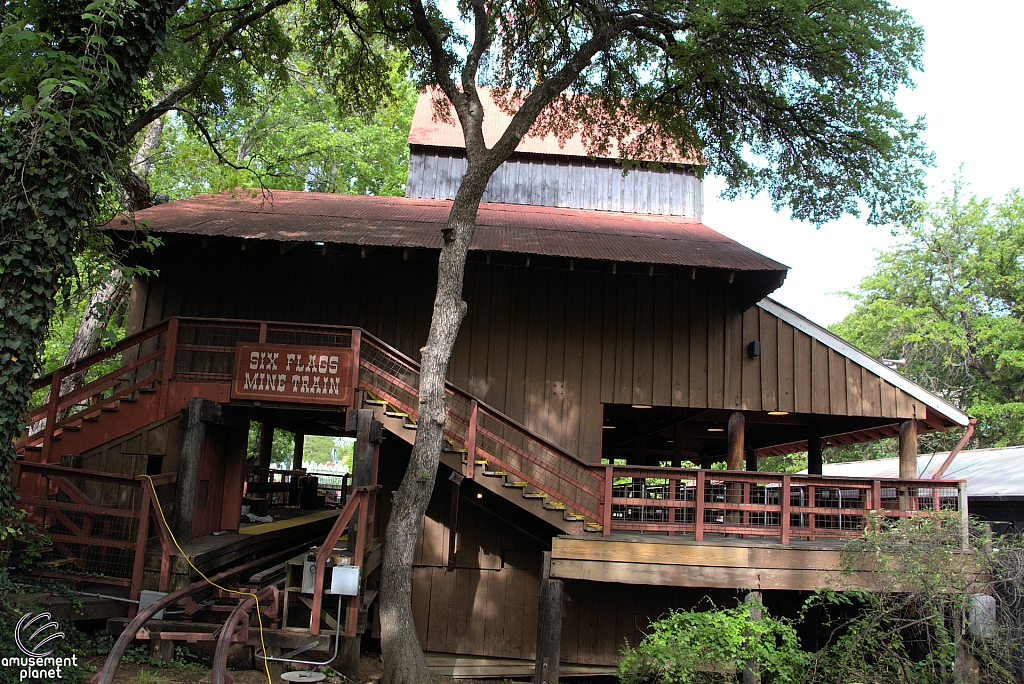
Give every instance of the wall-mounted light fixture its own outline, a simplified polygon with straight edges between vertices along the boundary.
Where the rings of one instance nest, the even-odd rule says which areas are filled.
[[[761,346],[759,340],[754,340],[749,343],[747,348],[748,356],[752,359],[758,358],[761,354]]]

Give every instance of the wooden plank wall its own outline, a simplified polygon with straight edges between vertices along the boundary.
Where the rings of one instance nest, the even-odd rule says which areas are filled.
[[[654,170],[646,167],[633,169],[624,177],[621,166],[612,160],[569,159],[550,156],[517,155],[502,164],[490,180],[483,196],[483,202],[494,202],[684,216],[701,220],[703,208],[702,181],[691,171],[677,167]],[[411,153],[406,197],[453,200],[466,169],[465,152],[447,148],[414,148]]]
[[[534,659],[535,652],[538,603],[542,553],[552,547],[543,534],[526,520],[513,524],[491,511],[486,504],[489,499],[476,500],[470,482],[464,482],[460,503],[455,570],[447,571],[451,487],[446,468],[440,468],[431,501],[423,521],[413,560],[413,615],[421,646],[428,651],[507,658]],[[663,615],[671,608],[693,608],[708,594],[719,605],[727,605],[735,593],[729,591],[566,580],[562,633],[562,659],[571,663],[614,665],[624,644],[635,646],[646,632],[650,621]],[[381,449],[380,479],[386,493],[398,488],[404,469],[404,460],[395,456],[401,448],[407,459],[408,445],[385,442]],[[378,516],[383,529],[390,513],[390,496],[382,496]]]
[[[570,271],[564,258],[552,267],[525,266],[525,255],[501,255],[517,264],[485,264],[483,255],[473,254],[467,267],[464,295],[469,307],[449,366],[450,381],[569,451],[594,462],[599,459],[601,403],[630,404],[910,418],[915,399],[756,305],[741,312],[729,295],[731,285],[717,272],[675,269],[648,275],[647,270],[598,264]],[[345,252],[298,248],[281,255],[275,249],[239,249],[237,240],[199,249],[197,239],[192,249],[174,248],[149,286],[144,319],[146,326],[172,315],[199,316],[358,325],[414,358],[426,340],[436,281],[436,256],[421,250],[405,261],[400,250],[371,251],[364,259],[354,247]],[[746,344],[761,340],[761,357],[750,360]]]

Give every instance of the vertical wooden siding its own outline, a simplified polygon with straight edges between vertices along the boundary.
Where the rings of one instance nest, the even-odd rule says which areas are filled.
[[[713,273],[678,269],[668,274],[618,273],[516,266],[490,265],[477,261],[467,264],[464,297],[469,307],[449,368],[449,380],[548,439],[589,461],[599,459],[601,403],[647,404],[760,411],[774,410],[899,418],[912,417],[914,399],[867,370],[757,306],[741,312],[729,294],[731,285]],[[270,250],[240,250],[200,248],[167,260],[149,286],[145,312],[146,326],[172,315],[265,319],[360,326],[417,360],[428,330],[436,281],[436,263],[428,258],[403,259],[400,252],[334,253],[297,249],[282,255]],[[753,339],[761,341],[761,357],[750,359],[746,347]]]
[[[517,156],[506,161],[496,170],[485,190],[482,201],[530,205],[618,211],[634,213],[674,215],[701,220],[703,207],[702,181],[691,171],[675,167],[658,170],[637,167],[624,176],[620,165],[607,160],[566,159],[557,157]],[[464,154],[450,149],[425,148],[411,151],[406,197],[453,200],[465,173],[467,163]]]

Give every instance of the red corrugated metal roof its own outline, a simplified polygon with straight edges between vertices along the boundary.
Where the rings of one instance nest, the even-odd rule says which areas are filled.
[[[465,148],[462,128],[454,109],[450,110],[451,123],[435,119],[432,101],[434,91],[427,91],[420,94],[415,111],[408,140],[410,145],[417,145],[454,148]],[[590,155],[579,133],[560,143],[556,136],[549,134],[543,136],[527,134],[516,148],[517,152],[553,155],[584,157],[592,156],[615,159],[620,155],[613,140],[607,153]],[[479,92],[484,111],[483,128],[485,143],[490,147],[494,145],[511,122],[512,116],[501,109],[494,100],[489,89],[481,88]],[[670,156],[643,160],[667,163],[700,164],[694,159],[678,153]]]
[[[277,190],[265,196],[231,193],[197,196],[137,211],[135,220],[148,223],[154,232],[272,240],[441,249],[441,232],[451,208],[452,201],[301,192]],[[785,271],[787,267],[747,248],[700,223],[678,217],[536,206],[482,203],[471,249],[640,263],[681,265],[744,271]],[[121,229],[119,219],[107,227]]]

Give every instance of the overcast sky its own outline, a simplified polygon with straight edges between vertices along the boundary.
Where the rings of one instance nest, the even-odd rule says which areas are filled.
[[[901,93],[897,102],[907,116],[926,115],[929,126],[924,138],[936,155],[936,166],[929,171],[930,196],[937,196],[961,166],[974,194],[1001,198],[1012,188],[1024,186],[1020,170],[1024,152],[1024,135],[1021,131],[1022,43],[1019,35],[1024,22],[1024,3],[1005,0],[979,0],[969,3],[946,0],[899,0],[896,4],[907,9],[926,31],[925,71],[917,76],[917,89]],[[848,299],[828,293],[852,288],[871,271],[875,251],[893,244],[889,228],[868,227],[863,221],[847,217],[818,229],[773,212],[766,197],[729,201],[718,199],[722,184],[712,177],[706,184],[704,224],[791,267],[787,281],[771,296],[824,326],[842,319],[852,307]]]

